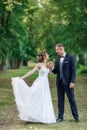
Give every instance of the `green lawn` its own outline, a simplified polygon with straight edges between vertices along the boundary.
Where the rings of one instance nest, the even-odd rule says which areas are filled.
[[[76,100],[77,100],[79,112],[80,118],[80,122],[78,123],[75,122],[71,114],[70,108],[69,105],[67,98],[66,99],[65,108],[65,112],[64,119],[65,119],[62,123],[58,124],[59,123],[53,124],[49,124],[32,123],[26,124],[19,119],[17,115],[17,111],[15,103],[14,98],[13,92],[11,84],[11,77],[18,77],[24,74],[33,67],[22,67],[19,69],[12,70],[8,70],[5,72],[0,72],[0,130],[36,130],[87,130],[87,76],[78,75],[77,78],[75,89]],[[57,118],[57,97],[55,81],[55,77],[53,74],[49,76],[51,92],[52,94],[52,98],[54,106],[56,116]],[[36,72],[35,74],[26,79],[26,81],[30,86],[36,77],[37,77],[38,73]]]

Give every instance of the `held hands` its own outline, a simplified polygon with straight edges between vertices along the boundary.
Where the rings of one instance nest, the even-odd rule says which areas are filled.
[[[51,60],[48,64],[48,67],[51,71],[54,66],[54,64]]]
[[[74,88],[74,83],[71,82],[69,86],[69,88]]]

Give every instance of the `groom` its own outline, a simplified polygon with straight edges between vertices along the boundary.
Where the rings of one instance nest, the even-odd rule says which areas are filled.
[[[52,65],[50,66],[52,70],[53,73],[56,74],[57,74],[57,85],[58,101],[58,108],[59,112],[57,122],[59,122],[63,121],[64,109],[64,100],[65,92],[67,96],[69,101],[72,113],[73,116],[76,121],[79,121],[79,117],[77,107],[75,98],[74,93],[74,88],[76,75],[75,62],[72,56],[71,56],[67,54],[66,53],[64,49],[64,46],[62,44],[58,44],[55,46],[56,54],[57,52],[59,56],[56,60],[54,68]]]

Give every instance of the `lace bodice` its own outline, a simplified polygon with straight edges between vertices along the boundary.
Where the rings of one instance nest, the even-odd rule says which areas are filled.
[[[39,76],[48,76],[49,70],[49,68],[44,67],[46,66],[41,66],[41,69],[39,71]]]

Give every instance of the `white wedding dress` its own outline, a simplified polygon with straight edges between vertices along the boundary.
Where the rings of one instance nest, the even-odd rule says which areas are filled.
[[[53,106],[51,96],[49,85],[48,77],[49,69],[44,66],[43,65],[39,71],[39,75],[38,78],[34,81],[31,87],[28,86],[25,82],[25,81],[20,78],[16,77],[17,78],[12,78],[12,84],[15,97],[15,99],[17,107],[19,114],[20,119],[26,121],[34,122],[49,123],[56,123],[56,122]]]

